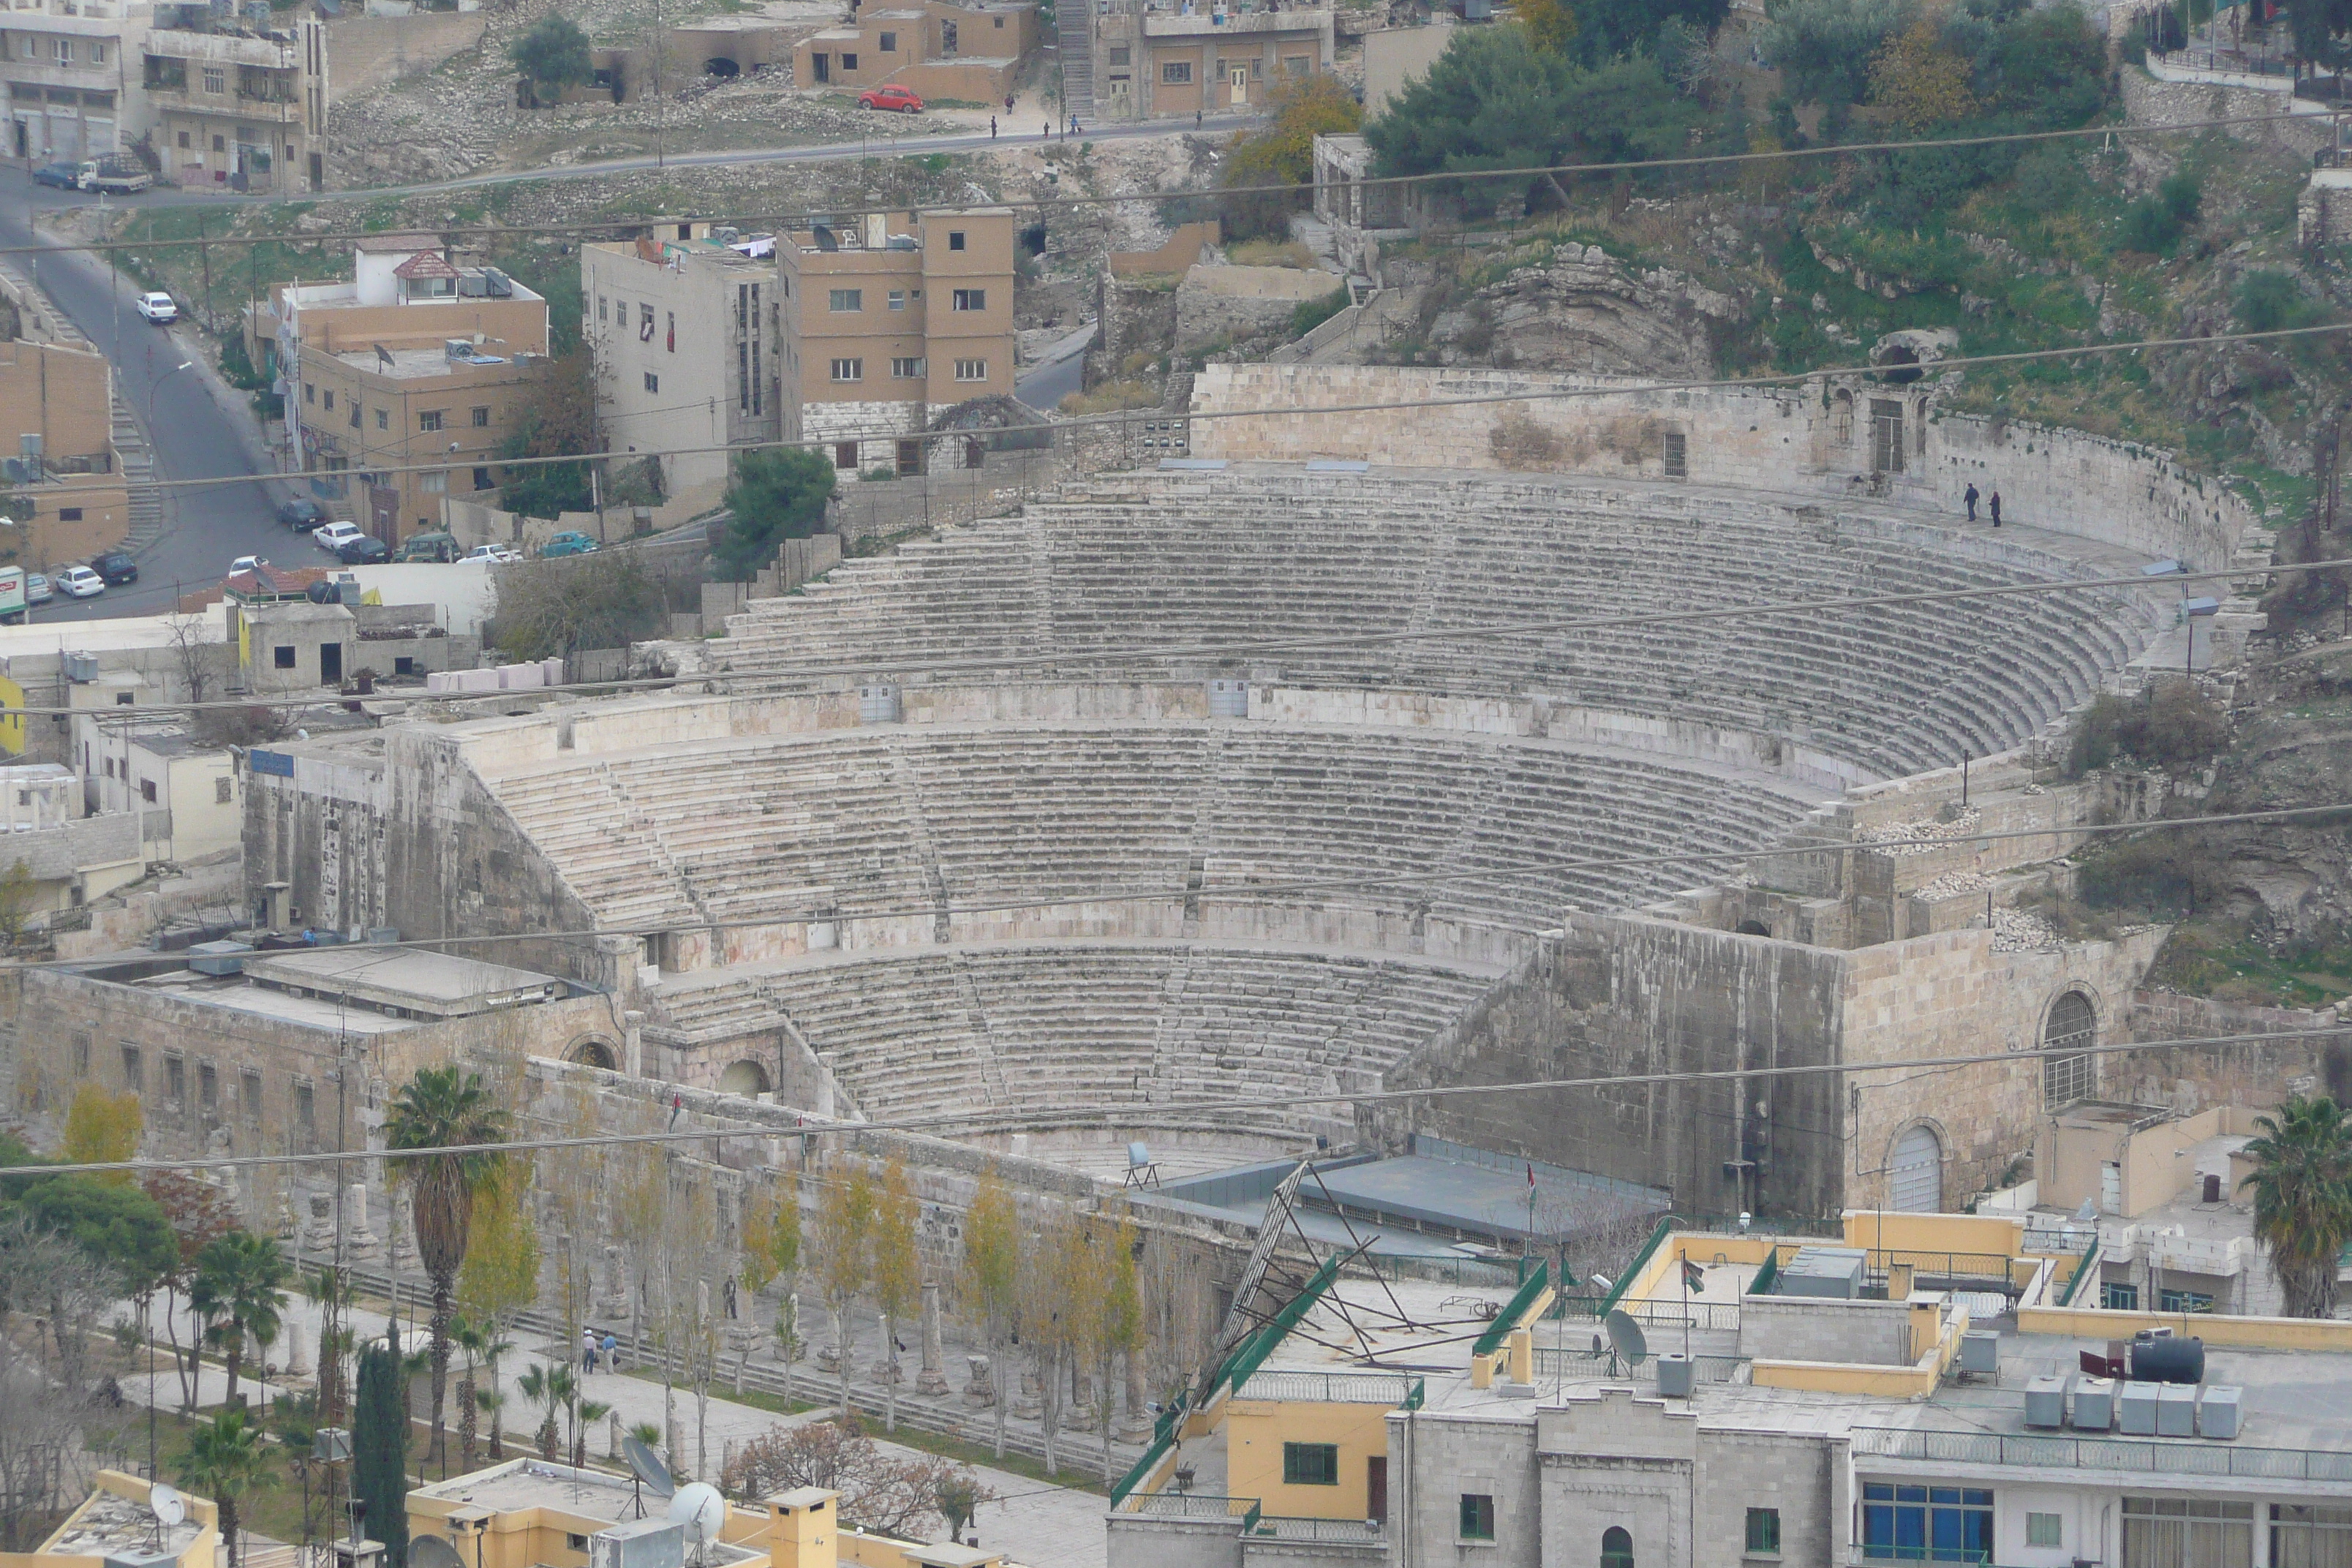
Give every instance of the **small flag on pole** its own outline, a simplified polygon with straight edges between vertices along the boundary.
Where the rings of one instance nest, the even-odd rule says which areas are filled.
[[[1534,1188],[1537,1184],[1531,1163],[1527,1165],[1528,1183],[1530,1188]]]

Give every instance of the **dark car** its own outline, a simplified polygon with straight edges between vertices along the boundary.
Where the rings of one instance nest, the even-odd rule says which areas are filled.
[[[280,505],[277,510],[276,516],[280,524],[290,529],[307,531],[329,521],[329,514],[320,502],[308,499],[296,499]]]
[[[79,189],[79,165],[72,163],[58,163],[43,166],[35,171],[33,177],[36,184],[63,189]]]
[[[137,564],[128,553],[121,551],[108,551],[94,556],[89,564],[110,585],[118,585],[137,582],[139,575]]]
[[[363,534],[342,542],[337,551],[338,558],[346,564],[374,564],[385,563],[391,553],[383,541],[372,535]]]

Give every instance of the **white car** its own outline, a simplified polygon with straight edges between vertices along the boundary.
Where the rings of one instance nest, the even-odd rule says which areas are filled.
[[[228,575],[233,575],[255,570],[268,563],[268,558],[257,555],[247,554],[236,557],[229,569]]]
[[[49,578],[45,574],[36,573],[27,574],[26,582],[26,600],[29,605],[38,605],[51,603],[54,597],[53,586]]]
[[[361,536],[362,531],[349,521],[337,521],[321,526],[312,531],[311,537],[320,547],[331,552],[337,552],[343,543]]]
[[[509,547],[493,543],[487,543],[471,549],[461,560],[471,562],[487,562],[494,563],[507,563],[521,561],[521,554]]]
[[[97,596],[105,591],[106,585],[102,576],[86,565],[75,565],[65,569],[56,576],[57,587],[74,598],[86,598]]]
[[[158,291],[143,292],[138,297],[135,307],[139,313],[151,323],[166,324],[175,321],[179,314],[175,302],[168,293]]]

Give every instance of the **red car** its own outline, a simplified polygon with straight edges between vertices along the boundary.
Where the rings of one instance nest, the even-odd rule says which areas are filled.
[[[920,95],[905,87],[890,83],[860,94],[857,102],[859,108],[912,113],[921,112],[925,106]]]

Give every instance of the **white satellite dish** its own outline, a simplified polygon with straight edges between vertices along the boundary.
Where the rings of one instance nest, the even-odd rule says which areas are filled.
[[[698,1548],[718,1538],[725,1520],[726,1503],[721,1492],[709,1483],[694,1482],[679,1489],[670,1501],[667,1517],[683,1526],[688,1545]]]
[[[161,1526],[167,1528],[175,1527],[184,1521],[186,1515],[186,1503],[184,1496],[168,1484],[158,1483],[152,1487],[148,1500],[151,1510]]]

